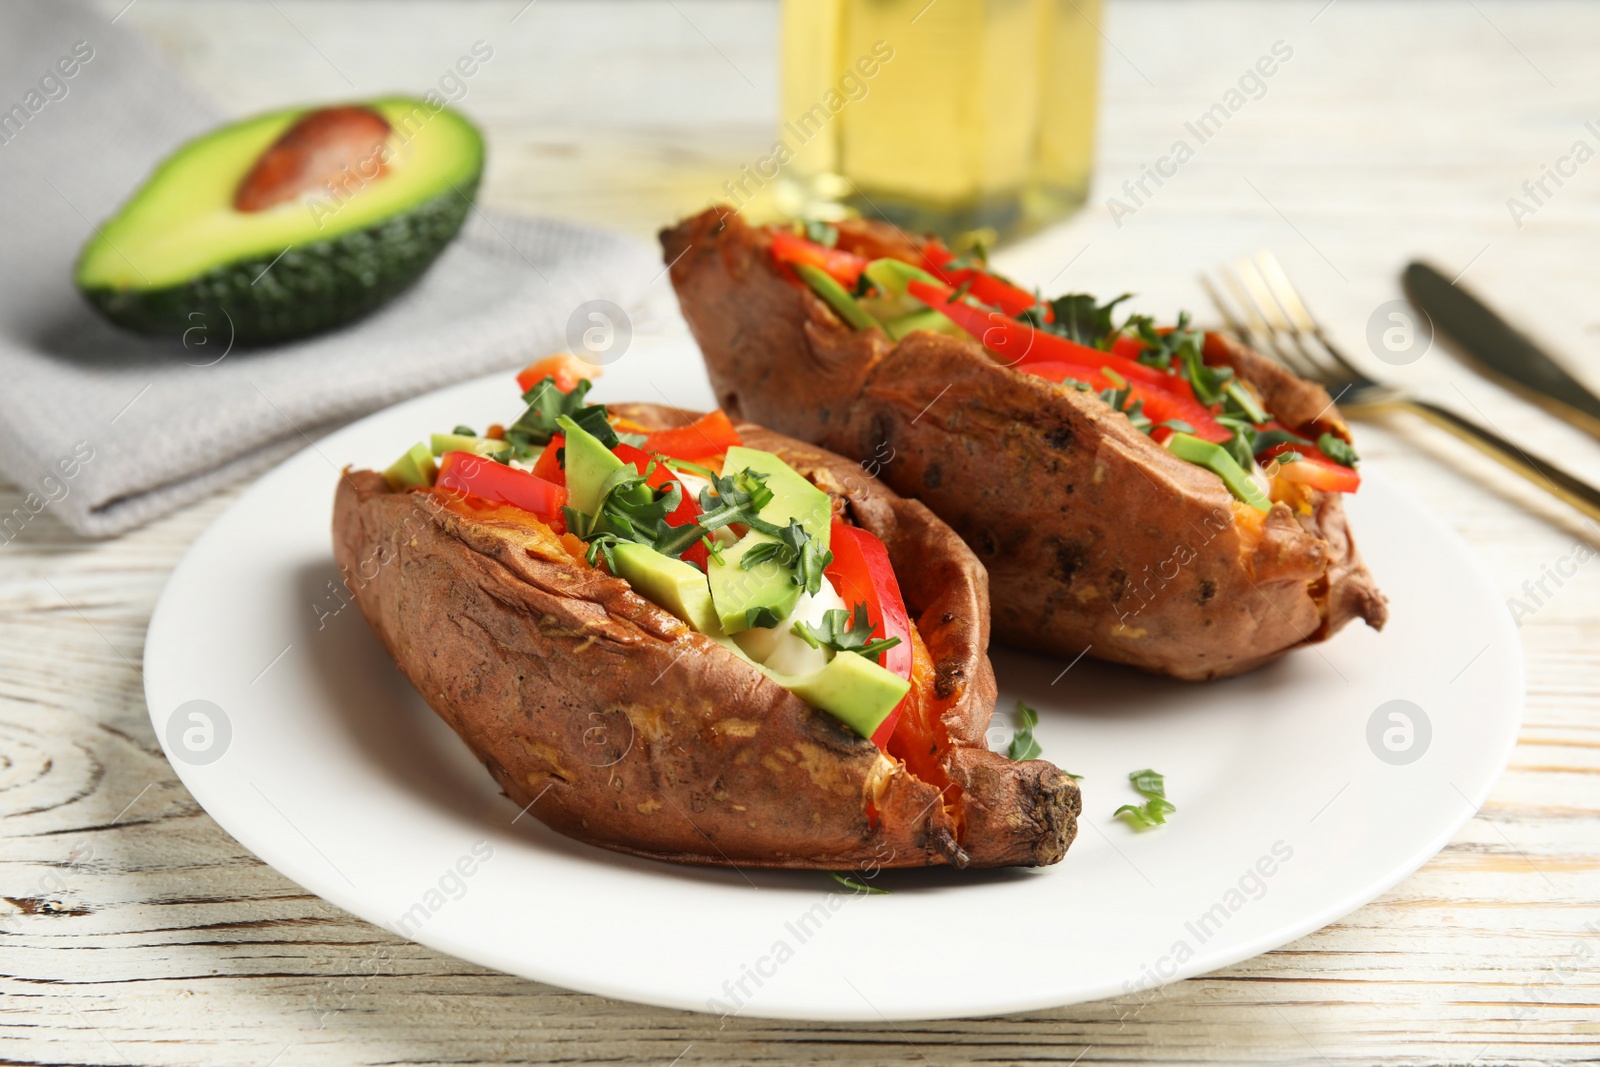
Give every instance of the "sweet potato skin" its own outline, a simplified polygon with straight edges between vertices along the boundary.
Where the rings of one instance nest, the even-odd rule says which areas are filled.
[[[729,212],[711,209],[661,234],[682,311],[701,348],[718,400],[725,409],[860,460],[897,492],[922,500],[973,547],[989,572],[996,637],[1009,645],[1067,658],[1087,654],[1184,679],[1217,678],[1253,669],[1300,645],[1323,641],[1355,617],[1381,628],[1387,605],[1357,553],[1338,496],[1318,493],[1306,514],[1278,503],[1261,523],[1242,513],[1215,475],[1173,457],[1096,398],[998,365],[974,342],[920,332],[894,344],[881,330],[852,331],[817,297],[783,276],[771,260],[766,236]],[[1326,393],[1243,347],[1232,344],[1216,355],[1261,389],[1269,404],[1288,420],[1343,427]],[[840,243],[870,253],[904,254],[911,247],[904,236],[874,223],[842,226]]]
[[[937,670],[942,713],[952,740],[948,777],[962,786],[960,806],[825,714],[815,711],[713,641],[695,632],[618,580],[573,558],[548,528],[520,511],[428,491],[392,492],[375,471],[346,472],[337,489],[333,530],[335,559],[373,629],[426,700],[480,758],[513,803],[567,836],[621,852],[690,864],[842,870],[871,867],[1040,865],[1059,861],[1074,836],[1081,800],[1072,779],[1042,760],[1014,763],[988,751],[983,738],[994,703],[983,570],[965,546],[921,505],[895,496],[848,461],[750,425],[739,426],[746,444],[776,452],[836,496],[837,504],[885,541]],[[683,425],[687,414],[640,404],[613,409],[646,426]]]

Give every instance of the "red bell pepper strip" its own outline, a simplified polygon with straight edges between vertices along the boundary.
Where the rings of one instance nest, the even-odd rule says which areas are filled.
[[[777,262],[808,264],[824,271],[849,289],[853,289],[868,263],[867,259],[836,248],[830,248],[781,229],[770,230],[772,255]]]
[[[1225,442],[1232,433],[1216,422],[1209,412],[1192,399],[1146,387],[1139,383],[1127,383],[1130,404],[1135,401],[1142,402],[1142,413],[1156,425],[1149,435],[1158,443],[1163,443],[1174,430],[1159,424],[1174,420],[1186,423],[1196,430],[1195,436],[1218,443]],[[1032,363],[1019,368],[1022,372],[1056,382],[1072,379],[1086,382],[1097,392],[1110,388],[1123,388],[1100,371],[1089,371],[1080,366],[1063,363]]]
[[[1212,413],[1195,399],[1186,379],[1120,356],[1077,343],[1005,316],[1002,312],[977,307],[950,299],[952,290],[913,279],[907,288],[911,295],[945,314],[1015,369],[1026,371],[1030,364],[1047,363],[1076,367],[1081,373],[1070,375],[1088,380],[1089,375],[1109,369],[1133,385],[1147,386],[1145,411],[1154,422],[1179,419],[1193,427],[1195,436],[1218,443],[1228,440],[1232,433],[1217,423]]]
[[[1264,467],[1269,466],[1274,459],[1286,452],[1297,452],[1303,457],[1299,461],[1278,464],[1276,475],[1290,481],[1326,492],[1353,493],[1360,487],[1361,477],[1357,470],[1333,462],[1314,446],[1309,447],[1291,442],[1285,442],[1271,447],[1256,458]]]
[[[1015,317],[1030,309],[1038,309],[1045,322],[1053,321],[1053,309],[1030,293],[993,275],[971,268],[946,271],[938,270],[931,271],[946,283],[956,287],[966,286],[967,292],[982,302],[999,308],[1010,316]]]
[[[556,485],[564,487],[566,483],[565,472],[558,457],[565,444],[565,437],[561,434],[553,434],[550,441],[535,463],[532,474]]]
[[[674,458],[692,461],[722,454],[732,447],[742,444],[737,431],[724,412],[719,409],[702,416],[687,426],[652,432],[647,435],[643,450],[658,453]]]
[[[518,374],[516,379],[522,392],[526,393],[547,377],[553,377],[555,388],[564,393],[571,393],[579,381],[599,377],[602,369],[570,353],[558,353],[532,363]]]
[[[932,273],[939,273],[944,266],[957,258],[956,254],[939,241],[935,240],[928,242],[923,249],[924,267]]]
[[[640,449],[625,443],[620,443],[612,450],[618,457],[634,466],[653,489],[676,483],[683,489],[680,504],[664,518],[668,526],[679,527],[696,521],[701,512],[697,501],[689,490],[661,460]],[[708,548],[702,543],[698,542],[682,553],[680,558],[705,570],[709,556]]]
[[[443,454],[434,488],[469,494],[491,502],[508,504],[534,514],[560,533],[566,530],[560,508],[568,502],[567,489],[524,471],[469,452],[453,451]]]
[[[910,622],[885,545],[868,531],[833,520],[830,532],[830,547],[835,557],[824,572],[852,612],[856,604],[865,604],[869,618],[875,622],[871,638],[899,637],[898,644],[882,653],[881,665],[905,680],[911,678],[913,653]],[[896,708],[873,732],[871,739],[880,749],[885,749],[911,693]]]

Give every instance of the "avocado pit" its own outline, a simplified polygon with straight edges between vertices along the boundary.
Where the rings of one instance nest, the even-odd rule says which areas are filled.
[[[364,106],[338,106],[311,111],[288,128],[261,156],[237,188],[233,205],[239,212],[260,212],[329,187],[343,191],[346,195],[384,176],[387,140],[393,128],[384,116]]]

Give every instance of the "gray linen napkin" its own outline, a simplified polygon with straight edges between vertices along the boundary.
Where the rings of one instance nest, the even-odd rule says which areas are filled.
[[[271,349],[227,351],[228,325],[200,323],[183,345],[150,343],[105,324],[71,285],[72,264],[84,240],[173,148],[221,118],[134,34],[75,3],[16,2],[0,5],[0,473],[28,494],[19,510],[0,516],[0,544],[9,542],[46,508],[83,535],[118,534],[251,473],[305,444],[318,430],[449,382],[505,368],[564,346],[568,320],[579,305],[596,297],[634,305],[660,268],[652,249],[631,238],[557,221],[513,218],[477,211],[423,280],[382,311],[337,333]]]

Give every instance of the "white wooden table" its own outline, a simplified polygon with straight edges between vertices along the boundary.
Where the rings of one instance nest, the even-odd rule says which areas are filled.
[[[145,624],[165,578],[197,533],[231,501],[225,493],[110,543],[84,543],[44,517],[0,554],[0,1063],[341,1064],[620,1061],[655,1063],[941,1062],[1500,1063],[1595,1062],[1600,1040],[1600,565],[1586,564],[1522,621],[1530,685],[1522,740],[1490,801],[1436,859],[1373,904],[1279,951],[1156,994],[997,1019],[888,1026],[730,1022],[607,1001],[489,972],[390,936],[307,894],[253,858],[209,819],[172,775],[147,721],[139,669]],[[1582,122],[1600,116],[1600,8],[1541,3],[1112,2],[1107,19],[1099,188],[1092,206],[1069,225],[1004,253],[1003,267],[1047,289],[1137,290],[1148,310],[1203,309],[1196,271],[1262,246],[1276,250],[1335,334],[1360,353],[1370,311],[1398,294],[1397,270],[1421,252],[1478,288],[1573,364],[1599,378],[1600,162],[1587,165],[1517,227],[1506,202],[1581,138],[1600,146]],[[594,219],[640,234],[705,201],[738,164],[764,154],[776,112],[775,8],[766,3],[576,3],[390,4],[278,0],[273,4],[139,1],[122,16],[234,113],[302,99],[425,89],[476,39],[496,48],[462,105],[487,126],[493,147],[485,197],[498,206]],[[1595,532],[1553,503],[1422,426],[1363,425],[1362,451],[1467,537],[1510,598]],[[1406,375],[1452,401],[1475,404],[1507,434],[1600,479],[1600,448],[1485,384],[1437,346]],[[1278,39],[1294,49],[1259,100],[1251,100],[1119,229],[1104,200],[1158,157]],[[639,327],[666,336],[682,331],[668,298]]]

